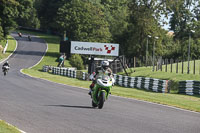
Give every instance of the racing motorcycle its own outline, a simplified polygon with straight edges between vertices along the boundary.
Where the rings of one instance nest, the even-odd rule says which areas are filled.
[[[97,108],[102,109],[104,104],[105,100],[107,100],[110,93],[111,89],[114,84],[115,81],[113,80],[115,79],[107,75],[100,75],[102,76],[98,76],[96,82],[96,83],[94,87],[92,93],[91,91],[92,105],[94,107],[99,107]]]
[[[5,77],[7,73],[8,73],[9,67],[10,66],[4,66],[2,67],[3,71]]]
[[[19,37],[22,37],[22,33],[20,32],[18,32]]]
[[[31,36],[28,36],[28,40],[31,41],[32,41]]]

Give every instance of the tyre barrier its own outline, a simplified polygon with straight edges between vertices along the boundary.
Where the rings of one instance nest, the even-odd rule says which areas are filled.
[[[89,74],[85,72],[79,71],[77,71],[76,74],[77,77],[75,78],[82,80],[89,80]]]
[[[165,93],[169,92],[168,85],[168,80],[163,80],[150,78],[146,77],[147,78],[143,77],[131,77],[120,75],[118,75],[114,74],[114,78],[116,82],[115,84],[119,85],[120,86],[134,88],[150,90],[156,92],[160,92]]]
[[[44,73],[45,72],[50,72],[48,71],[52,70],[53,67],[51,66],[46,65],[42,67],[44,68],[42,69]]]
[[[115,80],[115,84],[120,86],[133,88],[144,89],[156,92],[167,93],[169,93],[169,89],[168,80],[163,80],[145,77],[132,77],[114,74],[113,75]],[[52,69],[51,73],[58,75],[66,76],[68,77],[75,78],[83,80],[88,80],[89,78],[87,77],[89,77],[88,73],[80,71],[77,71],[73,68],[66,68],[54,67],[45,65],[44,67],[43,65],[43,70],[44,72],[48,72]],[[200,81],[188,80],[184,81],[180,81],[179,84],[179,93],[190,95],[195,95],[193,94],[200,95]]]
[[[70,68],[58,67],[47,66],[43,66],[43,72],[49,72],[49,70],[52,70],[51,73],[57,75],[68,76],[66,77],[76,78],[84,80],[88,80],[87,76],[88,77],[87,73],[75,70],[74,68]]]
[[[134,88],[150,90],[156,92],[160,92],[165,93],[169,92],[168,85],[168,80],[163,80],[150,78],[140,77],[132,77],[120,75],[114,74],[115,84],[120,86]],[[73,78],[75,78],[83,80],[88,80],[89,74],[85,72],[80,71],[76,71],[75,69],[66,68],[58,67],[51,67],[52,73],[53,74],[65,76]],[[49,70],[48,66],[43,66],[43,71],[46,72]]]
[[[191,95],[197,94],[195,95],[200,95],[200,81],[188,80],[184,81],[180,81],[179,84],[179,92],[177,93]]]

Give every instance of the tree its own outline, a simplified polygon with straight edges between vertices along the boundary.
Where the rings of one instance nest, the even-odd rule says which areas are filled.
[[[40,27],[40,23],[38,18],[37,15],[36,9],[34,7],[34,1],[32,0],[15,0],[19,2],[18,11],[19,11],[19,15],[16,19],[17,24],[24,27],[34,28],[38,28]]]
[[[0,40],[3,40],[4,39],[3,30],[1,26],[1,23],[2,21],[0,17]]]
[[[78,54],[74,54],[69,58],[70,64],[74,67],[75,67],[79,70],[83,70],[84,68],[83,61],[80,55]]]
[[[123,43],[123,39],[121,37],[124,31],[127,30],[127,26],[128,24],[127,20],[128,14],[128,0],[112,0],[114,1],[108,0],[101,0],[101,4],[103,5],[104,9],[103,9],[105,13],[106,17],[107,22],[108,20],[109,25],[109,29],[112,35],[113,42]]]
[[[0,16],[0,39],[4,39],[5,39],[9,32],[17,27],[17,23],[23,26],[27,26],[32,27],[30,26],[36,27],[37,27],[38,21],[37,24],[34,26],[35,22],[33,22],[38,20],[34,17],[35,13],[34,15],[35,10],[33,8],[33,1],[31,0],[0,0],[0,11],[1,9]],[[3,38],[2,37],[1,33],[2,35],[3,33]]]
[[[18,16],[18,12],[19,13],[17,9],[17,8],[19,4],[17,1],[13,0],[0,0],[0,27],[1,31],[0,32],[1,33],[3,34],[3,38],[0,39],[5,39],[6,37],[9,33],[9,31],[13,29],[17,26],[15,21],[14,20],[15,17]]]
[[[62,32],[66,31],[68,37],[72,40],[84,41],[97,42],[110,42],[111,38],[111,34],[109,31],[109,26],[106,20],[105,21],[105,16],[101,8],[89,2],[85,2],[80,0],[74,0],[70,2],[66,2],[63,6],[58,9],[56,22],[58,27],[57,28]]]
[[[55,23],[57,15],[58,8],[60,8],[65,2],[65,0],[41,0],[40,2],[36,2],[37,4],[35,5],[38,13],[39,21],[40,19],[41,28],[47,30],[56,30],[57,26],[56,28],[56,23]]]
[[[170,30],[173,30],[175,35],[174,38],[177,39],[183,40],[185,37],[188,38],[188,30],[189,32],[192,28],[191,26],[193,22],[194,18],[194,16],[192,12],[192,7],[195,3],[195,0],[178,0],[174,1],[171,1],[170,6],[169,4],[168,10],[171,14],[171,18],[169,24],[170,22]]]
[[[161,24],[159,22],[161,18],[161,14],[165,14],[165,10],[164,6],[167,4],[162,1],[152,0],[131,0],[129,4],[129,13],[130,11],[128,30],[124,33],[126,37],[126,40],[122,47],[124,52],[128,55],[137,56],[144,56],[146,52],[146,40],[148,35],[152,35],[151,44],[152,44],[153,44],[155,40],[154,38],[155,36],[159,36],[159,40],[157,41],[156,46],[157,50],[156,51],[157,55],[161,55],[161,51],[157,49],[161,47],[162,35],[161,36],[162,31]],[[152,45],[150,45],[150,49],[152,50]]]

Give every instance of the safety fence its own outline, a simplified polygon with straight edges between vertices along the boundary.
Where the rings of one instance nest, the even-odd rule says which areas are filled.
[[[184,81],[180,81],[179,84],[179,93],[190,95],[195,95],[193,94],[200,95],[200,81],[188,80]]]
[[[170,85],[169,80],[164,80],[152,78],[144,77],[132,77],[114,74],[115,84],[121,86],[125,87],[134,88],[143,89],[155,92],[168,93],[170,92]],[[73,68],[51,67],[53,66],[43,66],[43,71],[45,72],[49,72],[53,74],[60,75],[83,80],[89,80],[89,74],[85,72],[79,71]],[[180,81],[179,84],[179,93],[187,94],[188,95],[192,95],[196,94],[200,95],[200,81],[187,80],[185,81]]]

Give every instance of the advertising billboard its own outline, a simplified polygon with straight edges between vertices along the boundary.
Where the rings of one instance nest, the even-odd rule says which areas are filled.
[[[118,56],[119,52],[119,44],[107,43],[99,43],[87,42],[71,41],[71,53],[74,54],[80,54],[97,55],[101,55],[114,56]]]

